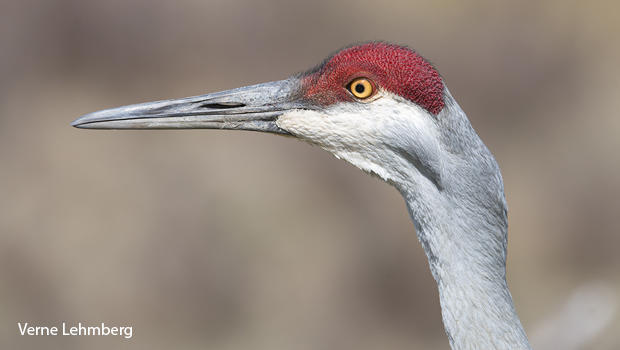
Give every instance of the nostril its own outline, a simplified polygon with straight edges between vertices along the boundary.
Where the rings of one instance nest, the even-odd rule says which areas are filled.
[[[237,102],[222,102],[218,103],[203,103],[199,105],[198,104],[198,108],[202,108],[221,109],[226,109],[242,107],[246,106],[245,104]]]

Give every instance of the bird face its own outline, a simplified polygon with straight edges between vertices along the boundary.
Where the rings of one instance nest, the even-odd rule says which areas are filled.
[[[411,165],[426,166],[437,164],[439,155],[436,116],[444,106],[444,89],[442,81],[436,70],[420,56],[408,48],[384,43],[370,43],[344,49],[325,60],[323,64],[301,75],[299,98],[307,108],[287,111],[276,119],[276,125],[287,132],[321,147],[338,157],[348,161],[361,169],[378,175],[385,180],[399,182],[399,178],[411,178]],[[437,171],[435,166],[430,172]]]
[[[367,172],[377,175],[387,181],[399,183],[411,176],[412,164],[427,163],[429,159],[438,160],[439,153],[437,129],[431,114],[411,102],[384,90],[378,90],[369,102],[360,102],[338,103],[318,109],[296,109],[283,113],[275,122],[278,127],[299,138],[321,147],[337,157],[346,161]],[[412,158],[417,162],[411,163]]]
[[[331,56],[316,68],[288,79],[199,96],[139,104],[100,111],[85,115],[73,122],[74,126],[81,128],[111,129],[192,128],[206,128],[262,131],[295,136],[321,147],[366,171],[374,173],[389,181],[408,174],[403,174],[411,164],[428,166],[438,162],[438,138],[435,118],[444,107],[444,85],[437,71],[424,59],[409,48],[380,42],[374,42],[346,48]]]

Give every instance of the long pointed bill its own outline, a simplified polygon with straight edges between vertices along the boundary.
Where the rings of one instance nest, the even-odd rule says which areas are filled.
[[[296,77],[289,79],[250,86],[209,94],[172,100],[167,100],[144,103],[109,109],[87,114],[75,120],[71,125],[79,128],[102,129],[224,129],[249,130],[285,134],[289,134],[284,130],[279,128],[276,124],[276,118],[291,109],[304,108],[297,96],[299,81]]]

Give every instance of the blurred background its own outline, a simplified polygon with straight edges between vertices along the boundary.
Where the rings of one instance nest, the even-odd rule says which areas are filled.
[[[95,131],[74,129],[68,124],[83,113],[126,104],[199,94],[283,78],[319,63],[326,55],[350,43],[378,39],[410,45],[434,63],[503,169],[510,219],[508,279],[519,314],[535,348],[556,349],[561,338],[565,349],[618,349],[620,345],[620,266],[618,216],[620,212],[620,83],[619,6],[617,2],[529,1],[269,1],[1,0],[0,21],[0,348],[5,349],[424,349],[448,349],[435,284],[400,195],[391,187],[318,149],[290,138],[247,132],[207,131]],[[20,337],[17,322],[54,326],[61,321],[134,326],[134,337]]]

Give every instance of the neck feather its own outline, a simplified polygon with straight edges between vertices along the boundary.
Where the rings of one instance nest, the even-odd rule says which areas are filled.
[[[433,207],[421,202],[419,197],[406,196],[407,204],[415,225],[418,237],[427,255],[431,271],[438,285],[443,322],[452,349],[530,349],[527,338],[514,307],[512,298],[507,286],[505,275],[505,249],[492,247],[493,243],[482,241],[476,237],[488,237],[492,242],[495,237],[505,236],[505,225],[496,228],[497,232],[480,232],[489,229],[461,219],[459,210],[447,204],[440,205],[441,200],[433,200]],[[506,246],[500,243],[500,247]]]
[[[446,90],[446,107],[438,117],[444,130],[448,130],[450,139],[441,142],[443,150],[436,162],[427,162],[435,167],[430,169],[418,169],[427,165],[413,162],[415,168],[410,179],[401,179],[403,183],[394,183],[405,199],[419,239],[427,255],[431,271],[438,285],[443,321],[452,349],[531,349],[515,309],[506,280],[507,212],[501,175],[496,161],[472,128],[466,116]]]

